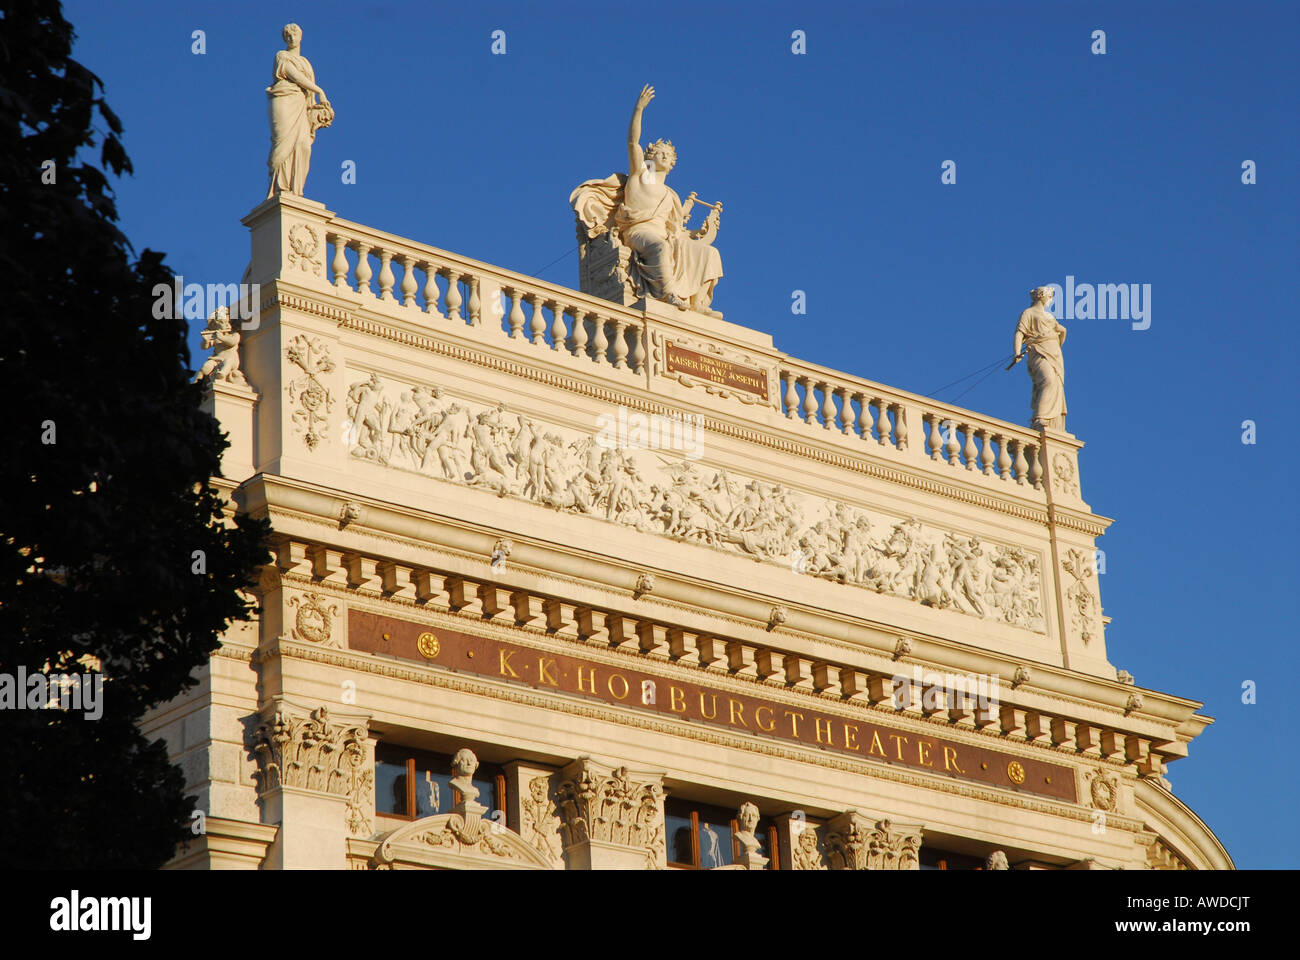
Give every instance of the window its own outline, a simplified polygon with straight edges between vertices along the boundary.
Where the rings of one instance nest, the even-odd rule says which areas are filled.
[[[409,819],[452,812],[455,799],[451,785],[451,756],[412,749],[392,744],[378,744],[376,748],[375,784],[376,788],[376,809],[379,814]],[[492,817],[492,811],[505,810],[505,779],[502,771],[493,765],[480,763],[472,782],[479,790],[478,802],[488,807],[487,817]]]
[[[665,803],[665,820],[668,862],[671,866],[706,869],[734,864],[741,851],[735,835],[739,829],[734,809],[695,803],[670,797]],[[775,825],[767,818],[761,818],[755,832],[760,844],[760,854],[770,859],[767,869],[778,869]]]
[[[920,852],[919,859],[920,870],[975,870],[984,869],[985,859],[955,852],[932,848],[928,848],[923,845]]]

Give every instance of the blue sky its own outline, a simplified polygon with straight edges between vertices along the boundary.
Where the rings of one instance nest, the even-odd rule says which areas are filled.
[[[122,226],[137,248],[161,249],[187,281],[237,282],[249,254],[241,217],[265,196],[268,138],[264,92],[284,22],[304,27],[304,49],[338,116],[318,138],[306,193],[346,218],[530,274],[577,285],[570,189],[624,167],[627,118],[642,83],[659,93],[645,113],[645,139],[672,138],[680,157],[669,183],[726,205],[718,243],[726,272],[714,302],[730,320],[766,331],[791,355],[925,394],[1005,355],[1030,287],[1055,282],[1151,284],[1150,328],[1136,331],[1128,320],[1073,319],[1066,348],[1070,430],[1083,440],[1082,491],[1096,512],[1118,520],[1099,544],[1107,554],[1102,590],[1110,658],[1145,686],[1202,701],[1217,721],[1170,770],[1175,790],[1219,835],[1240,867],[1300,866],[1294,796],[1300,787],[1287,690],[1298,681],[1295,480],[1296,361],[1297,199],[1298,6],[1290,3],[601,3],[129,2],[73,0],[64,6],[80,37],[75,55],[103,79],[137,172],[118,186]],[[1028,419],[1029,380],[1022,369],[990,375],[958,402],[1017,423]],[[807,316],[790,313],[793,290],[807,292]],[[495,29],[506,31],[506,55],[489,52]],[[791,53],[793,30],[806,32],[806,54]],[[342,184],[341,164],[355,161],[358,182]],[[205,31],[206,54],[191,53],[193,30]],[[1257,184],[1242,184],[1243,161],[1255,161]],[[1256,422],[1257,443],[1241,443],[1245,419]],[[1096,29],[1106,31],[1106,55],[1091,53]],[[1241,703],[1245,680],[1257,683],[1256,704]],[[956,162],[956,184],[940,183],[946,160]],[[971,379],[938,396],[954,401]]]

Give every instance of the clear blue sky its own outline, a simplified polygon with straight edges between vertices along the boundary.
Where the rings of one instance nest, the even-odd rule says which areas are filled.
[[[283,23],[293,20],[338,119],[318,137],[306,193],[346,218],[524,272],[562,283],[578,283],[569,192],[578,182],[624,169],[626,121],[642,83],[659,92],[646,114],[645,137],[673,139],[680,156],[670,184],[726,204],[719,244],[726,272],[714,303],[731,320],[772,333],[779,347],[803,358],[925,394],[1008,353],[1015,320],[1034,284],[1078,282],[1151,284],[1151,328],[1136,332],[1126,320],[1067,321],[1069,428],[1087,444],[1081,460],[1084,498],[1117,523],[1100,542],[1108,562],[1102,585],[1110,659],[1146,686],[1203,701],[1216,722],[1170,770],[1177,794],[1209,823],[1242,868],[1300,866],[1292,683],[1300,682],[1297,623],[1296,417],[1296,369],[1298,4],[1274,2],[789,3],[321,2],[69,2],[65,8],[80,37],[75,54],[104,80],[137,173],[118,187],[123,226],[137,248],[155,247],[191,282],[237,282],[249,255],[241,217],[265,196],[268,137],[264,92]],[[961,405],[1021,423],[1027,419],[1029,380],[1022,369],[996,373],[960,399]],[[791,315],[792,290],[807,291],[807,317]],[[492,30],[506,31],[506,55],[490,54]],[[191,31],[206,31],[206,55],[191,53]],[[957,184],[940,184],[943,161],[956,161]],[[1241,443],[1244,419],[1257,422],[1258,443]],[[1242,185],[1242,161],[1256,162],[1258,183]],[[806,31],[807,54],[791,53],[792,31]],[[1093,30],[1105,30],[1107,54],[1091,54]],[[356,161],[357,184],[341,184],[343,161]],[[1240,702],[1245,680],[1257,683],[1257,704]]]

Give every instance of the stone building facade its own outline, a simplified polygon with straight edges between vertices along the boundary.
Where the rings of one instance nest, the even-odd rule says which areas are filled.
[[[165,737],[203,811],[203,829],[171,861],[176,868],[829,869],[1196,869],[1232,867],[1216,836],[1171,791],[1163,773],[1208,723],[1196,702],[1141,687],[1109,661],[1093,551],[1108,523],[1082,499],[1079,440],[1065,432],[1022,427],[792,358],[755,329],[653,302],[615,303],[349,222],[311,200],[280,193],[248,214],[258,317],[240,330],[240,376],[210,376],[210,405],[231,439],[217,482],[235,509],[271,518],[275,559],[256,586],[260,618],[231,628],[191,691],[147,716],[146,733]]]

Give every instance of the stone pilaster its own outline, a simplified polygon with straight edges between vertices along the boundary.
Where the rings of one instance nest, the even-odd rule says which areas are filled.
[[[561,820],[561,834],[569,869],[653,869],[666,867],[663,801],[662,772],[631,771],[626,767],[613,767],[584,756],[567,765],[557,776],[556,800]]]
[[[563,869],[563,855],[561,820],[558,815],[551,769],[520,761],[512,761],[504,767],[507,784],[507,814],[510,823],[517,824],[522,838],[558,868]]]
[[[365,716],[332,716],[324,705],[308,712],[285,703],[275,703],[254,735],[254,753],[258,766],[259,792],[263,823],[280,825],[276,837],[267,853],[266,868],[346,869],[346,837],[367,834],[373,829],[373,763]]]
[[[889,820],[874,821],[855,810],[850,810],[830,820],[826,826],[826,841],[832,870],[919,870],[919,854],[922,838],[922,828],[918,825],[894,825]]]
[[[783,814],[776,818],[780,856],[782,864],[793,870],[826,870],[821,833],[822,828],[808,822],[804,817],[791,814]]]

